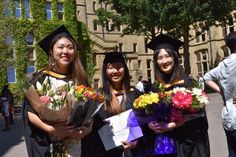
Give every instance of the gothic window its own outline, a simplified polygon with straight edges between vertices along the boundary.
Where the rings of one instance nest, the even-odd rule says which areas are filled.
[[[207,31],[205,29],[204,24],[200,24],[197,26],[195,26],[195,31],[196,39],[196,43],[205,42],[207,37]]]
[[[208,54],[208,50],[206,49],[202,49],[204,50],[201,50],[197,52],[196,53],[197,62],[195,63],[197,64],[198,76],[204,76],[205,73],[209,71],[209,67]]]
[[[11,16],[11,11],[10,4],[10,0],[6,0],[6,8],[4,12],[5,16],[9,16],[7,17]]]
[[[144,45],[148,45],[147,44],[148,42],[148,38],[145,38],[144,41]],[[145,46],[145,53],[148,53],[148,48]]]
[[[122,52],[123,52],[123,43],[119,43],[119,51]]]
[[[28,59],[30,60],[34,60],[35,59],[34,54],[34,38],[33,34],[29,33],[28,33],[25,38],[25,41],[27,45],[28,55]]]
[[[15,14],[16,18],[19,18],[17,19],[21,18],[21,7],[20,0],[15,0],[14,2],[15,10]]]
[[[15,83],[16,81],[16,71],[14,67],[8,67],[7,70],[8,83]]]
[[[52,18],[52,6],[51,2],[46,2],[46,10],[47,20],[51,20]]]
[[[98,29],[98,24],[97,20],[94,20],[93,23],[94,31],[97,31]]]
[[[222,24],[222,33],[223,37],[227,36],[230,32],[234,32],[235,30],[234,29],[234,25],[235,21],[236,21],[234,16],[229,17],[228,19],[224,24],[223,26]]]
[[[6,42],[8,46],[8,56],[10,56],[10,58],[14,58],[15,57],[14,52],[13,45],[14,41],[13,40],[13,36],[9,35],[8,37],[7,35]]]
[[[137,52],[137,43],[133,43],[133,52]]]
[[[96,9],[96,3],[97,2],[93,1],[93,10],[95,13]]]
[[[31,18],[30,11],[30,9],[29,0],[24,0],[24,6],[25,12],[25,16],[27,19]]]
[[[58,8],[58,16],[59,20],[64,20],[64,14],[63,3],[59,3],[57,4]]]

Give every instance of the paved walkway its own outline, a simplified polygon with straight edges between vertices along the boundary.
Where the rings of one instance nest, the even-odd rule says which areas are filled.
[[[20,119],[20,115],[18,115],[14,117],[14,124],[10,126],[10,130],[5,132],[3,130],[2,132],[2,128],[4,127],[4,120],[2,116],[0,116],[0,157],[27,157],[26,147],[22,133],[22,131]]]
[[[212,93],[214,94],[209,94],[210,102],[210,104],[206,107],[207,111],[208,120],[209,126],[209,130],[208,130],[210,141],[211,157],[227,157],[227,146],[226,139],[221,121],[221,111],[223,103],[222,99],[220,94],[216,93]]]
[[[220,95],[216,93],[212,93],[214,94],[209,94],[210,99],[210,103],[207,107],[208,118],[209,124],[209,133],[210,141],[211,153],[211,157],[227,157],[227,150],[226,141],[223,129],[221,123],[221,116],[222,100]],[[22,132],[20,120],[20,115],[16,116],[14,125],[11,126],[11,130],[7,132],[5,132],[1,131],[1,130],[4,126],[4,122],[2,116],[0,115],[0,157],[27,157],[26,148],[23,136],[22,137]]]

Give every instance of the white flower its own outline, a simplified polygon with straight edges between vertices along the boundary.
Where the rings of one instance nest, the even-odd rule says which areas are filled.
[[[43,85],[47,85],[49,82],[49,77],[48,76],[44,78],[46,79],[43,81]]]
[[[37,80],[36,85],[37,90],[40,94],[43,93],[43,87]]]
[[[50,96],[54,94],[55,93],[55,89],[52,88],[48,90],[47,91],[46,95]]]
[[[53,97],[54,101],[57,101],[55,102],[60,101],[62,100],[62,97],[59,95],[54,95]]]
[[[200,103],[203,104],[207,105],[209,102],[208,97],[202,95],[200,96],[196,96],[197,100],[199,100]]]
[[[71,87],[68,93],[68,95],[69,95],[73,96],[74,94],[75,88],[73,87]]]
[[[192,90],[192,94],[197,96],[201,96],[202,94],[202,89],[197,88],[193,88]]]
[[[173,89],[173,93],[182,92],[182,93],[189,92],[191,92],[184,87],[177,87]]]

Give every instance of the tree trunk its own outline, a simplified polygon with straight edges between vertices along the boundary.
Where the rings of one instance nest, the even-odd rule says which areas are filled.
[[[191,74],[191,69],[189,57],[190,56],[189,49],[189,25],[185,25],[187,26],[184,26],[183,31],[183,36],[184,42],[183,49],[184,59],[184,63],[185,73],[187,74]]]

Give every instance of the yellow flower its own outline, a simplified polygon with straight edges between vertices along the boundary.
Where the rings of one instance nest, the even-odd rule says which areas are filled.
[[[149,94],[145,94],[140,96],[136,99],[135,100],[133,104],[134,108],[137,109],[143,109],[147,108],[147,106],[158,103],[159,101],[159,97],[157,93],[147,93]]]

